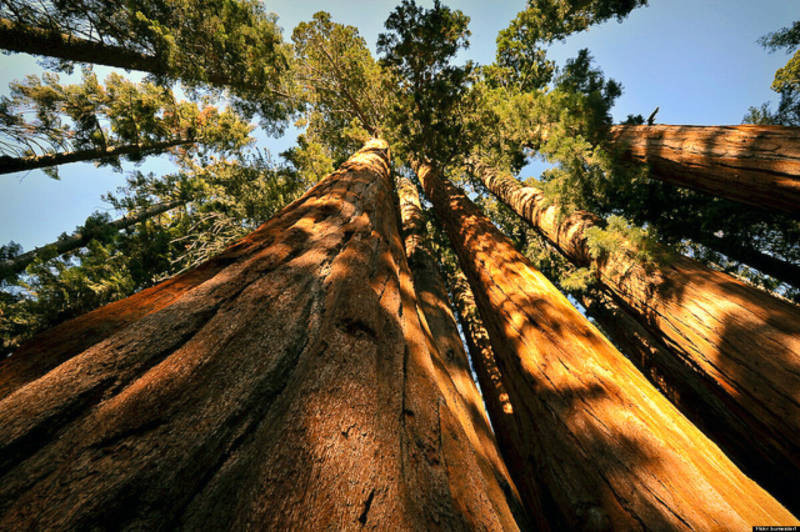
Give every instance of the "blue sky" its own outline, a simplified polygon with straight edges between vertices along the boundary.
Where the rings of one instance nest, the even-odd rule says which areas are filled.
[[[783,52],[769,54],[755,42],[761,35],[787,25],[800,17],[800,1],[784,0],[651,0],[651,5],[634,11],[623,23],[608,22],[552,46],[549,54],[559,65],[585,47],[590,49],[597,63],[607,75],[623,83],[624,91],[612,113],[618,122],[630,113],[647,115],[659,105],[658,123],[723,125],[740,123],[748,107],[777,99],[769,88],[774,72],[789,59]],[[76,163],[62,167],[60,181],[51,180],[40,171],[0,175],[0,245],[14,239],[26,249],[54,240],[62,232],[71,230],[95,210],[108,210],[100,196],[124,183],[124,175],[88,164]],[[352,1],[340,0],[333,5],[329,0],[268,0],[267,8],[277,14],[287,40],[296,24],[320,10],[328,10],[336,21],[357,26],[373,50],[384,20],[397,3],[393,0]],[[470,15],[471,48],[460,56],[485,64],[493,61],[496,35],[525,4],[522,0],[495,2],[467,0],[443,2]],[[6,94],[9,81],[42,71],[35,58],[24,54],[0,55],[0,93]],[[276,154],[294,143],[294,133],[278,140],[259,135],[260,144]],[[138,168],[143,171],[170,172],[170,162],[152,157]],[[112,69],[97,68],[101,79]],[[428,7],[433,1],[420,1]]]

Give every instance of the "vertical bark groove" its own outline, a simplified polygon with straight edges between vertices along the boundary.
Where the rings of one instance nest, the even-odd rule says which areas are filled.
[[[796,307],[740,282],[728,275],[710,270],[685,257],[679,257],[653,271],[622,249],[607,257],[592,258],[586,244],[586,230],[601,223],[598,217],[585,211],[578,211],[561,219],[556,205],[547,205],[541,190],[531,186],[523,186],[512,177],[477,165],[477,173],[489,190],[552,243],[570,260],[581,266],[592,264],[598,269],[600,282],[668,346],[682,364],[676,365],[661,359],[662,369],[679,381],[691,384],[695,397],[703,401],[689,417],[714,416],[721,406],[736,415],[719,413],[715,421],[704,426],[716,426],[712,435],[747,473],[765,486],[794,512],[800,511],[800,498],[794,481],[800,473],[800,360],[800,313]]]
[[[680,413],[532,266],[465,196],[427,164],[417,169],[427,194],[458,255],[459,261],[472,287],[510,397],[518,419],[526,460],[523,470],[511,470],[517,475],[529,475],[551,493],[558,519],[575,529],[684,529],[747,528],[755,522],[798,522],[789,512],[740,471],[723,453]]]
[[[455,305],[457,318],[461,325],[469,352],[495,433],[506,462],[512,470],[526,471],[524,445],[519,429],[518,412],[512,404],[489,339],[489,334],[485,328],[467,280],[462,271],[458,269],[447,276],[447,283]],[[563,530],[567,528],[567,524],[561,520],[553,519],[558,513],[552,509],[553,504],[548,492],[540,484],[540,479],[531,475],[518,475],[517,480],[521,496],[527,508],[535,530]]]
[[[417,315],[417,302],[399,234],[386,144],[375,140],[277,216],[209,262],[177,278],[71,322],[70,327],[45,332],[9,360],[40,356],[40,363],[27,367],[4,363],[0,369],[10,392],[0,400],[0,456],[24,439],[24,456],[17,451],[0,476],[0,528],[170,528],[341,529],[358,527],[424,529],[502,529],[503,518],[487,495],[476,448],[471,447],[450,401],[438,388],[434,369],[435,347]],[[87,337],[54,355],[49,351],[71,336]],[[37,427],[55,421],[55,432],[37,433]],[[65,419],[57,417],[70,403],[75,407]],[[22,379],[5,375],[21,367]]]
[[[526,523],[527,519],[517,489],[502,459],[479,392],[471,376],[469,364],[449,301],[445,284],[426,237],[427,231],[426,223],[416,186],[406,178],[399,178],[397,187],[405,247],[418,300],[421,320],[435,343],[438,356],[434,358],[434,366],[442,393],[449,399],[473,447],[479,451],[479,464],[484,474],[488,494],[506,520],[502,525],[507,529]]]

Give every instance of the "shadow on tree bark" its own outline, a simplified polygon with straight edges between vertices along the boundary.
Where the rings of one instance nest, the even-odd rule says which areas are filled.
[[[373,143],[256,231],[198,269],[46,333],[0,367],[2,375],[15,370],[14,357],[41,357],[44,362],[18,380],[0,406],[0,528],[312,528],[498,529],[505,518],[503,501],[489,500],[485,480],[455,412],[442,393],[432,365],[433,344],[418,319],[415,295],[398,231],[385,146]],[[53,359],[46,347],[84,333]]]
[[[420,177],[439,218],[455,248],[481,310],[516,418],[520,420],[519,433],[524,446],[520,451],[523,461],[510,467],[513,473],[534,478],[541,484],[549,520],[564,523],[570,528],[669,529],[703,529],[749,527],[756,522],[798,522],[789,512],[740,471],[721,451],[671,405],[545,278],[530,265],[464,195],[431,169],[421,170]]]

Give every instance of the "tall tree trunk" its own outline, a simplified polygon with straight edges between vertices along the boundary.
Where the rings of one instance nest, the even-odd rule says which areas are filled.
[[[101,148],[29,156],[17,158],[4,155],[0,156],[0,174],[31,170],[75,162],[99,160],[134,154],[143,155],[149,155],[162,152],[172,147],[195,143],[194,139],[176,139],[150,144],[131,144]]]
[[[11,51],[53,57],[64,60],[97,64],[131,70],[137,70],[160,74],[166,74],[165,65],[158,58],[142,54],[122,47],[105,44],[62,33],[56,30],[36,27],[19,23],[0,17],[0,48]]]
[[[709,386],[704,376],[698,372],[688,371],[682,360],[666,344],[658,334],[639,322],[631,313],[607,294],[601,293],[594,297],[584,296],[581,301],[587,309],[589,315],[596,320],[600,328],[607,336],[671,402],[706,434],[719,444],[723,451],[746,472],[750,473],[747,460],[753,453],[768,454],[771,449],[749,433],[743,432],[736,438],[731,437],[731,427],[741,427],[743,415],[740,409],[730,407],[724,393],[717,387]],[[774,487],[762,473],[757,479],[768,489]],[[788,483],[793,475],[780,471],[782,482]],[[789,496],[784,502],[788,507],[797,500]]]
[[[687,227],[684,236],[706,247],[723,254],[731,259],[749,266],[780,281],[796,287],[800,287],[800,266],[774,256],[768,255],[727,236],[719,237],[712,234],[703,233],[692,227]]]
[[[47,245],[41,246],[12,258],[0,261],[0,279],[19,273],[38,258],[53,258],[85,246],[101,232],[108,231],[117,231],[131,226],[185,204],[187,200],[174,200],[169,202],[153,205],[138,212],[128,214],[103,226],[101,230],[88,230],[79,231],[59,239]]]
[[[446,397],[457,410],[465,432],[472,446],[479,451],[479,464],[484,472],[493,500],[507,499],[509,506],[517,516],[517,521],[523,524],[527,522],[518,491],[502,459],[484,407],[481,395],[472,379],[469,364],[450,304],[443,278],[426,240],[426,223],[416,187],[408,178],[399,178],[397,186],[405,248],[423,321],[437,348],[433,359],[439,382],[448,384]],[[510,528],[514,523],[503,523],[504,528]]]
[[[618,125],[611,128],[609,138],[611,145],[632,160],[649,164],[654,177],[669,183],[702,191],[721,197],[770,210],[776,209],[800,216],[800,128],[780,126],[743,125],[733,126]]]
[[[706,404],[694,399],[697,394],[701,397],[709,396],[708,387],[698,375],[688,375],[682,370],[683,365],[658,336],[636,320],[632,314],[614,301],[613,297],[598,289],[593,295],[583,294],[578,298],[586,310],[587,315],[595,321],[601,331],[663,394],[697,425],[708,434],[704,424],[715,421],[718,416],[724,419],[731,415],[724,406],[705,412],[696,404]],[[711,395],[706,402],[716,407],[721,403]]]
[[[474,293],[520,425],[526,460],[522,471],[512,468],[512,474],[535,477],[551,495],[556,518],[572,529],[693,529],[747,528],[756,522],[800,522],[743,473],[642,376],[640,372],[599,333],[540,272],[529,263],[466,196],[424,163],[417,171],[438,216],[448,234]]]
[[[171,75],[170,70],[164,59],[156,56],[143,54],[127,48],[90,40],[63,33],[57,30],[32,26],[20,23],[4,18],[0,18],[0,49],[16,52],[47,56],[67,61],[81,62],[146,72],[158,75]],[[269,87],[254,87],[241,83],[237,83],[218,72],[202,72],[202,79],[191,79],[191,81],[205,81],[213,85],[233,88],[266,90],[277,96],[289,98],[289,95]]]
[[[447,398],[441,394],[432,362],[433,343],[419,321],[414,291],[399,235],[386,144],[375,140],[279,215],[211,261],[203,281],[181,290],[165,282],[152,290],[182,291],[171,303],[119,329],[0,401],[0,528],[83,529],[105,528],[154,529],[335,529],[368,527],[379,529],[500,529],[501,518],[489,497],[476,457]],[[57,333],[75,337],[85,331],[75,328]],[[53,342],[53,330],[38,341]],[[135,296],[120,303],[137,304]]]
[[[475,304],[475,300],[466,278],[459,268],[447,276],[447,281],[470,355],[492,423],[496,436],[506,462],[512,470],[525,472],[531,468],[526,465],[525,444],[519,429],[521,422],[512,404],[491,346],[488,334]],[[562,522],[548,522],[554,514],[553,509],[545,510],[545,502],[552,504],[546,489],[541,484],[539,477],[520,473],[517,478],[521,496],[535,521],[534,530],[566,530],[566,524]]]
[[[727,450],[736,450],[735,459],[747,473],[764,485],[794,512],[800,512],[800,497],[795,480],[800,473],[800,311],[794,306],[682,256],[654,271],[622,249],[607,257],[591,258],[586,242],[587,230],[600,224],[599,218],[585,211],[578,211],[565,218],[558,215],[558,206],[545,203],[543,193],[535,187],[524,187],[514,178],[477,165],[477,173],[489,190],[535,228],[573,262],[579,266],[595,265],[601,282],[652,330],[657,332],[682,363],[680,380],[706,385],[707,391],[695,390],[699,397],[708,399],[692,417],[706,415],[718,408],[712,398],[718,398],[736,415],[723,417],[729,423],[714,432],[714,436]]]

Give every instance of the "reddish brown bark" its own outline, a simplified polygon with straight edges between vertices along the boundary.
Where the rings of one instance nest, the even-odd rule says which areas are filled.
[[[619,125],[611,128],[609,138],[611,145],[632,160],[649,164],[653,176],[666,182],[706,192],[717,196],[771,210],[776,209],[800,216],[800,127],[744,125],[733,126]]]
[[[496,437],[506,462],[516,468],[525,463],[525,444],[519,431],[520,421],[512,404],[492,349],[488,334],[475,304],[475,300],[466,278],[461,270],[457,269],[448,276],[447,281],[466,342],[471,360],[481,387],[482,395],[488,409]],[[553,519],[553,510],[545,511],[545,504],[550,503],[546,489],[541,486],[539,477],[523,474],[517,476],[518,486],[522,498],[530,512],[535,530],[562,530],[566,528],[565,523],[547,521]]]
[[[696,419],[702,416],[714,417],[720,400],[732,415],[726,415],[709,422],[717,427],[713,433],[715,439],[728,450],[740,465],[795,512],[800,512],[800,497],[795,480],[800,474],[800,314],[797,307],[738,281],[729,275],[711,270],[685,257],[679,257],[655,269],[643,264],[624,248],[608,256],[593,259],[586,244],[587,230],[600,224],[599,218],[585,211],[577,211],[566,217],[559,216],[557,205],[546,203],[541,190],[531,186],[524,187],[513,177],[478,166],[478,173],[489,190],[535,228],[573,262],[581,266],[592,265],[597,268],[600,282],[606,287],[665,342],[682,363],[665,372],[681,369],[671,386],[690,385],[701,402],[686,413]]]
[[[436,346],[433,359],[438,381],[445,384],[444,391],[456,411],[471,444],[478,452],[479,464],[487,480],[487,488],[493,492],[493,500],[507,500],[509,506],[517,516],[517,521],[524,523],[528,521],[517,489],[502,459],[486,413],[481,395],[471,375],[469,364],[449,301],[444,280],[428,244],[426,223],[416,187],[408,178],[400,178],[397,183],[398,194],[405,248],[416,292],[422,320]],[[514,527],[515,523],[502,523],[505,530]]]
[[[771,450],[767,444],[749,432],[743,430],[732,438],[731,427],[743,427],[743,419],[747,419],[747,414],[736,408],[730,406],[719,389],[708,385],[702,374],[687,369],[680,356],[667,346],[657,333],[637,321],[635,317],[612,297],[601,293],[594,298],[584,297],[582,301],[590,316],[596,320],[600,328],[607,336],[673,404],[707,435],[717,442],[725,453],[747,473],[769,490],[780,493],[789,510],[796,501],[796,497],[788,496],[788,485],[794,477],[791,463],[782,465],[789,469],[772,471],[769,478],[760,470],[761,464],[754,464],[752,458],[754,454],[769,455]],[[785,484],[784,489],[780,490],[781,485],[776,480]]]
[[[424,164],[418,172],[436,213],[447,232],[472,287],[513,406],[518,415],[526,462],[509,465],[513,475],[528,475],[540,482],[551,496],[553,517],[572,529],[595,528],[634,529],[744,529],[756,522],[800,522],[742,472],[662,395],[512,245],[461,192]]]
[[[5,397],[0,403],[0,529],[172,528],[205,529],[335,529],[368,527],[378,529],[499,529],[502,521],[455,411],[441,391],[431,356],[435,348],[419,320],[413,286],[399,236],[386,145],[375,140],[280,214],[207,265],[201,280],[189,278],[180,289],[171,281],[151,289],[151,299],[165,288],[174,300],[118,330]],[[142,302],[135,296],[118,303],[122,307]]]

